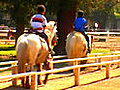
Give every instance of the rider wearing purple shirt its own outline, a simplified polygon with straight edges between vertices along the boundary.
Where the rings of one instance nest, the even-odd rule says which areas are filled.
[[[87,34],[85,34],[85,30],[87,30],[87,21],[84,17],[83,19],[84,12],[81,10],[79,10],[78,15],[79,16],[75,19],[74,24],[74,30],[78,32],[81,32],[85,37],[88,43],[88,53],[90,53],[91,52],[89,44],[89,38]]]
[[[44,31],[47,23],[47,20],[45,16],[44,16],[46,9],[44,5],[38,5],[37,10],[37,14],[33,15],[30,22],[32,29],[32,33],[36,33],[38,35],[43,38],[45,38],[46,41],[48,46],[49,52],[52,52],[51,47],[50,49],[48,38]]]

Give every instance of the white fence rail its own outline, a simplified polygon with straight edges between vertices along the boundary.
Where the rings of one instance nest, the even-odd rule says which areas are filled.
[[[97,59],[101,59],[106,57],[119,57],[119,55],[114,55],[114,54],[120,54],[120,51],[117,51],[117,52],[110,52],[110,53],[94,53],[94,54],[89,54],[88,56],[91,56],[91,55],[95,57],[77,58],[76,59],[62,59],[62,60],[55,60],[55,61],[50,61],[51,63],[55,64],[55,63],[71,62],[75,60],[91,60],[91,59],[94,59],[97,60]],[[7,61],[7,62],[0,62],[0,65],[8,65],[11,64],[12,66],[11,67],[15,65],[17,65],[18,61]],[[53,56],[53,59],[67,58],[67,55],[59,55],[59,56]],[[0,71],[4,71],[4,70],[7,70],[10,69],[10,67],[0,68]],[[107,55],[107,56],[102,56],[102,55]],[[99,55],[101,55],[100,57]],[[96,63],[97,61],[95,61]],[[113,55],[111,56],[111,55]],[[114,56],[113,56],[114,55]],[[53,68],[53,67],[52,68]]]
[[[70,66],[62,68],[54,69],[45,71],[37,72],[30,72],[26,73],[16,74],[17,72],[17,61],[1,62],[0,65],[2,65],[11,64],[12,66],[12,74],[14,75],[2,76],[0,78],[0,82],[5,81],[9,80],[7,79],[11,80],[9,79],[13,80],[13,85],[16,85],[17,83],[17,78],[28,76],[31,76],[31,90],[36,90],[37,88],[37,78],[36,80],[37,75],[42,74],[53,73],[62,72],[70,70],[74,69],[72,70],[74,70],[74,74],[75,80],[74,79],[75,85],[80,85],[80,73],[79,75],[80,71],[80,68],[83,67],[98,66],[98,67],[100,70],[102,65],[106,65],[106,78],[109,78],[110,76],[110,64],[117,63],[118,63],[118,67],[120,67],[120,61],[119,57],[120,59],[120,54],[118,55],[109,55],[105,56],[89,57],[83,58],[67,59],[59,60],[51,61],[50,63],[54,64],[57,63],[69,62],[73,62],[74,64],[74,66]],[[78,61],[85,60],[90,60],[92,59],[98,59],[99,62],[95,63],[86,64],[80,65],[78,65]],[[118,57],[118,59],[116,60],[101,62],[101,59],[104,58],[108,58],[110,57]],[[56,56],[53,58],[62,58],[67,56],[65,55],[66,56],[62,56],[58,57],[60,56]]]
[[[83,67],[95,66],[102,65],[106,65],[106,78],[109,78],[110,76],[110,64],[115,63],[119,63],[120,61],[120,59],[117,60],[109,61],[98,63],[93,63],[89,64],[79,65],[71,66],[62,68],[50,70],[38,72],[33,72],[25,73],[17,74],[6,76],[2,76],[0,77],[0,81],[2,81],[8,79],[14,79],[27,76],[31,75],[31,90],[37,90],[37,77],[36,79],[37,75],[38,75],[50,73],[54,73],[66,71],[74,69],[74,75],[75,81],[75,85],[80,85],[80,75],[79,77],[80,73],[79,75],[80,71],[80,68]]]

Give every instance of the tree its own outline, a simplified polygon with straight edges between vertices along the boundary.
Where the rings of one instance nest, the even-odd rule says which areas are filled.
[[[57,25],[59,41],[57,46],[55,48],[56,54],[65,54],[65,41],[67,36],[69,32],[73,31],[73,24],[76,14],[76,12],[78,8],[84,10],[85,14],[85,18],[87,18],[88,22],[89,25],[92,21],[93,12],[98,11],[104,11],[106,16],[106,13],[109,13],[109,15],[112,8],[117,3],[116,1],[118,0],[0,0],[2,1],[4,6],[8,9],[5,10],[8,10],[13,20],[15,21],[17,30],[17,34],[18,36],[22,34],[24,31],[25,26],[29,24],[28,23],[32,14],[33,14],[35,10],[33,9],[35,8],[37,4],[42,4],[46,5],[48,11],[46,12],[53,12],[57,17]],[[107,8],[106,7],[104,8],[106,5],[110,6]],[[109,2],[109,5],[107,4],[105,4]],[[110,7],[110,11],[109,8],[109,7]]]
[[[66,53],[65,49],[65,45],[66,41],[65,43],[66,37],[68,34],[69,33],[72,31],[73,31],[73,23],[75,18],[76,6],[75,1],[77,0],[60,0],[59,3],[58,8],[59,6],[57,14],[57,23],[58,33],[59,41],[58,39],[58,44],[55,48],[56,54],[65,54]]]
[[[75,17],[77,9],[81,9],[84,10],[85,14],[85,18],[88,20],[88,24],[91,24],[92,20],[93,13],[97,11],[102,14],[100,15],[103,16],[105,16],[106,18],[102,17],[104,18],[99,18],[100,16],[97,16],[98,23],[99,22],[100,22],[102,27],[103,26],[105,25],[105,22],[103,22],[111,12],[112,12],[112,6],[113,6],[117,3],[116,0],[57,0],[57,4],[58,3],[56,7],[55,6],[55,10],[57,8],[58,11],[57,14],[58,32],[59,40],[57,47],[56,45],[55,50],[57,53],[58,54],[63,54],[67,53],[65,51],[65,41],[68,34],[69,33],[72,31],[73,31],[73,24]],[[105,4],[109,2],[110,3],[110,7],[109,9],[105,8],[103,8],[103,5],[107,5]],[[94,17],[96,15],[95,13]],[[57,7],[58,5],[58,9]]]
[[[1,8],[5,10],[10,14],[10,15],[12,19],[13,21],[14,19],[14,21],[16,25],[15,24],[16,28],[16,42],[17,40],[17,39],[20,35],[24,33],[24,31],[25,27],[29,25],[30,18],[31,16],[35,11],[34,12],[35,5],[36,7],[38,3],[39,4],[46,2],[43,0],[40,1],[36,0],[1,0],[1,2],[4,7]]]

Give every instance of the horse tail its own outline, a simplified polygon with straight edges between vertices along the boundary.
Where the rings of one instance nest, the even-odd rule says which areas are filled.
[[[19,41],[18,42],[16,46],[16,54],[18,61],[18,72],[21,73],[25,72],[25,65],[27,61],[27,56],[26,58],[27,52],[27,48],[28,44],[27,44],[26,40],[23,39]]]
[[[86,48],[87,44],[87,43],[84,37],[81,33],[78,32],[74,33],[76,32],[72,32],[72,34],[71,32],[67,38],[66,43],[66,49],[68,57],[69,58],[77,58],[86,56],[87,46]]]

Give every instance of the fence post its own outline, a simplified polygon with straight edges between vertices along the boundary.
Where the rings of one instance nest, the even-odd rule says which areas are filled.
[[[95,60],[95,63],[99,62],[98,61],[97,57]],[[96,58],[98,55],[95,55]]]
[[[15,74],[19,73],[18,72],[17,67],[17,63],[12,63],[12,75]],[[13,79],[12,82],[12,84],[13,86],[17,86],[17,79]]]
[[[110,64],[107,64],[106,67],[106,78],[109,79],[110,77]]]
[[[37,75],[35,74],[33,75],[31,75],[31,90],[37,90]]]
[[[53,63],[50,62],[51,61],[53,61],[53,57],[50,53],[48,56],[48,61],[49,61],[50,65],[50,69],[53,70]]]
[[[80,83],[80,77],[79,76],[80,72],[80,68],[75,68],[74,70],[75,80],[75,84],[77,87]]]
[[[120,68],[120,62],[118,62],[118,68]],[[120,59],[120,56],[118,56],[118,59]]]
[[[98,69],[101,70],[102,66],[103,65],[98,65]],[[101,63],[101,58],[98,58],[98,63]]]
[[[109,43],[109,36],[110,38],[109,30],[107,30],[107,35],[106,42]]]
[[[76,86],[78,86],[80,82],[79,73],[80,75],[80,68],[75,68],[74,71],[74,76],[75,74],[74,81]],[[78,65],[78,61],[74,61],[73,64],[74,65]]]

